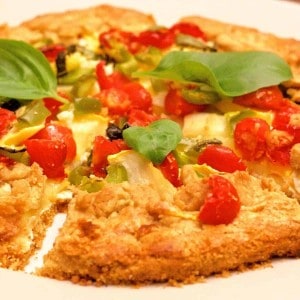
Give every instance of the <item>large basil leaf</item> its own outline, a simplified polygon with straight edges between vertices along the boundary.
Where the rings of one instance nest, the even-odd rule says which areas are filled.
[[[191,52],[173,51],[164,56],[157,67],[154,70],[142,72],[135,72],[133,75],[137,77],[142,77],[146,76],[185,83],[206,83],[221,95],[231,97],[238,96],[255,91],[260,88],[279,84],[290,79],[293,75],[289,66],[282,58],[273,53],[258,51],[236,52],[205,53],[199,52]]]
[[[14,40],[0,39],[0,96],[21,99],[37,99],[47,97],[52,97],[65,103],[65,99],[56,94],[57,82],[56,77],[47,60],[41,52],[28,44],[24,42]]]
[[[175,122],[168,119],[162,119],[152,123],[146,127],[134,126],[127,129],[123,131],[123,137],[127,144],[129,146],[153,162],[159,164],[164,160],[168,153],[175,149],[182,137],[182,132],[180,126]]]

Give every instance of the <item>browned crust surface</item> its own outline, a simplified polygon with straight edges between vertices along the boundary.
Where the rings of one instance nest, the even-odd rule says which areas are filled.
[[[48,203],[47,209],[43,212],[44,203],[47,202],[47,196],[45,188],[46,182],[46,178],[42,173],[40,168],[35,163],[32,167],[28,167],[21,164],[17,164],[12,167],[8,168],[0,164],[0,184],[1,188],[0,197],[0,267],[15,269],[20,269],[24,267],[33,251],[41,245],[41,241],[45,233],[47,227],[51,222],[54,215],[54,211]]]
[[[215,226],[202,225],[194,218],[201,204],[201,199],[205,194],[206,180],[195,180],[179,189],[173,200],[164,200],[151,186],[139,186],[124,184],[108,186],[98,193],[92,194],[79,193],[70,205],[67,220],[56,241],[54,248],[46,257],[44,266],[39,274],[60,279],[70,279],[76,282],[100,284],[141,283],[174,281],[195,282],[199,277],[234,269],[246,264],[267,260],[274,256],[296,256],[300,254],[300,207],[297,201],[287,197],[270,181],[257,179],[241,172],[226,176],[236,187],[243,203],[240,214],[232,224]]]
[[[290,38],[281,38],[269,33],[265,33],[253,28],[249,28],[244,26],[240,26],[207,18],[200,16],[187,16],[181,19],[183,22],[191,22],[200,26],[206,34],[210,40],[214,41],[219,49],[226,51],[262,50],[274,52],[281,56],[289,63],[292,68],[294,76],[294,80],[289,84],[300,86],[300,41]]]
[[[109,5],[99,5],[99,6],[78,10],[70,10],[66,12],[45,14],[24,22],[18,26],[14,27],[10,27],[7,25],[0,26],[0,37],[24,40],[30,42],[36,42],[42,39],[50,39],[54,42],[71,43],[75,41],[79,37],[85,35],[91,35],[98,34],[112,27],[121,28],[124,30],[133,31],[138,31],[146,29],[155,24],[155,22],[152,16],[130,9],[114,7]]]

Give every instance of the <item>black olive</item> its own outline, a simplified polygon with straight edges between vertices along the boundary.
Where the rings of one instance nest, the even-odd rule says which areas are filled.
[[[66,75],[67,72],[66,67],[66,53],[63,51],[58,53],[55,63],[56,63],[57,72],[57,76],[60,77]]]
[[[1,105],[2,108],[9,110],[14,112],[15,111],[19,108],[20,108],[21,105],[19,101],[15,99],[11,99],[7,101],[2,104]]]
[[[111,140],[121,139],[123,138],[122,135],[122,129],[120,128],[116,125],[112,123],[111,122],[106,130],[106,133],[107,137]]]

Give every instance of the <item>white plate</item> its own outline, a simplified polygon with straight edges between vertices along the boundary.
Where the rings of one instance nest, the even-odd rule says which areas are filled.
[[[76,300],[84,299],[89,300],[97,299],[114,300],[153,300],[206,299],[221,300],[238,299],[270,299],[274,300],[285,299],[293,300],[300,299],[299,281],[300,277],[300,260],[286,259],[274,261],[270,267],[233,275],[227,278],[211,278],[204,283],[189,285],[178,288],[158,285],[138,288],[124,287],[88,287],[76,286],[70,283],[35,277],[27,274],[0,269],[0,287],[1,299],[17,299],[48,300],[52,299],[61,300],[71,299]],[[272,32],[283,37],[292,37],[300,39],[300,5],[295,2],[262,0],[243,1],[227,0],[186,0],[182,1],[168,0],[155,1],[151,0],[107,0],[106,3],[127,7],[135,8],[154,15],[159,23],[163,25],[170,25],[184,15],[201,15],[233,23],[255,27],[267,32]],[[0,23],[8,22],[13,25],[38,14],[53,11],[62,11],[66,9],[85,7],[106,2],[94,0],[10,0],[0,0]]]

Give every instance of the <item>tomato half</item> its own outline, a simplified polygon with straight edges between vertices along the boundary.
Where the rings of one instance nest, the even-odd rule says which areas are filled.
[[[238,122],[234,130],[234,140],[236,148],[239,150],[243,158],[250,161],[253,160],[257,160],[261,158],[265,155],[267,147],[266,139],[270,133],[270,128],[268,124],[265,120],[257,118],[245,118]]]
[[[257,91],[244,95],[234,98],[233,102],[247,107],[252,107],[264,110],[280,110],[287,105],[289,101],[286,98],[285,100],[281,91],[278,86],[272,86],[270,87],[265,87],[257,90]]]
[[[211,145],[213,144],[206,146],[204,150],[199,153],[198,160],[198,164],[206,164],[219,171],[232,173],[238,170],[242,171],[247,169],[241,158],[238,157],[234,152],[234,151],[227,147],[222,145]]]
[[[201,38],[202,40],[206,41],[207,39],[204,32],[196,25],[191,23],[185,22],[181,22],[174,24],[169,30],[175,34],[179,34],[180,33],[192,36],[197,38]]]
[[[92,160],[92,169],[94,174],[100,177],[105,177],[106,175],[106,167],[108,166],[108,162],[107,157],[110,155],[115,154],[121,151],[122,150],[127,148],[126,144],[121,140],[113,140],[111,141],[106,138],[102,136],[97,136],[94,141],[93,143]]]
[[[0,137],[1,137],[7,133],[9,129],[12,124],[16,119],[16,117],[15,113],[9,110],[2,108],[0,108]]]
[[[169,181],[176,187],[180,186],[182,183],[179,177],[179,169],[178,164],[175,157],[172,153],[169,153],[161,164],[156,167],[161,171],[165,178]]]
[[[138,109],[131,109],[128,115],[127,123],[131,125],[132,126],[146,126],[158,119],[158,117],[150,113],[145,112],[144,110]]]
[[[66,145],[67,152],[66,157],[66,162],[69,163],[73,161],[76,156],[76,146],[75,139],[74,141],[72,130],[67,127],[57,124],[48,124],[31,138],[36,139],[56,140],[60,141]]]
[[[170,88],[165,98],[164,106],[165,108],[166,113],[172,115],[180,117],[183,117],[188,114],[195,112],[203,111],[205,107],[203,105],[199,105],[187,102],[182,96],[179,90],[178,89]]]
[[[231,223],[235,219],[238,214],[240,210],[241,203],[237,192],[235,188],[230,181],[223,177],[215,175],[208,178],[208,192],[206,197],[204,203],[200,209],[198,217],[200,221],[204,224],[216,225],[223,224],[227,224]]]
[[[24,142],[27,149],[27,151],[30,157],[31,163],[35,162],[39,164],[43,170],[45,175],[49,178],[57,179],[61,179],[65,177],[64,164],[67,154],[67,148],[64,142],[58,140],[38,139],[30,139]]]

